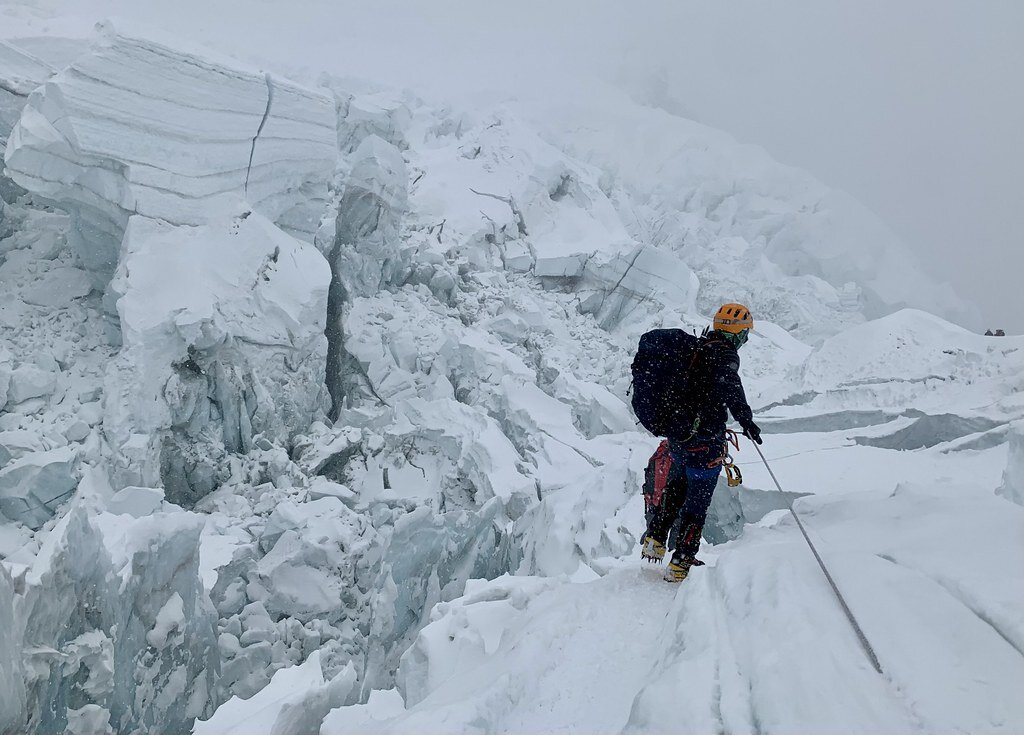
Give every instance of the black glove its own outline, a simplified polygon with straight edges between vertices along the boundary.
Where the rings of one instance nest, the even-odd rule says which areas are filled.
[[[758,445],[762,445],[761,432],[758,426],[752,422],[743,428],[743,435]]]

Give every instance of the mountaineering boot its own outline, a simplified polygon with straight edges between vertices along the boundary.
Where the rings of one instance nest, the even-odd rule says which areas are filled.
[[[691,567],[705,564],[694,557],[682,556],[674,554],[666,568],[664,578],[667,582],[674,583],[682,582],[687,576]]]
[[[648,537],[642,545],[641,554],[642,558],[652,563],[661,563],[666,553],[666,548],[664,543],[660,542],[655,539]]]

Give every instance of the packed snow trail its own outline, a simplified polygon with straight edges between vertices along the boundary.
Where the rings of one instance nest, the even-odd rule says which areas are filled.
[[[481,672],[452,661],[450,677],[441,681],[416,709],[387,724],[359,718],[363,707],[336,709],[323,728],[324,735],[346,732],[457,732],[560,733],[583,732],[598,734],[620,733],[628,721],[634,696],[648,680],[661,653],[666,614],[678,589],[661,580],[662,566],[642,566],[638,560],[588,583],[571,584],[527,578],[535,594],[518,602],[514,597],[520,586],[515,578],[500,578],[481,596],[468,595],[455,603],[466,612],[467,626],[456,625],[454,629],[480,626],[483,648],[493,656],[492,666]],[[532,630],[539,621],[544,621],[544,636],[535,635]],[[453,637],[453,648],[461,644]]]
[[[791,516],[784,510],[747,529],[742,539],[701,552],[708,562],[677,588],[661,581],[658,567],[645,567],[637,558],[608,560],[606,576],[590,581],[505,577],[467,589],[465,597],[438,606],[429,625],[403,659],[398,681],[404,686],[405,709],[397,692],[375,692],[368,704],[334,710],[325,721],[323,735],[351,732],[515,732],[874,733],[1015,733],[1024,725],[1018,693],[1024,689],[1023,627],[1016,616],[1024,583],[1024,549],[1013,549],[998,570],[988,568],[1003,543],[1024,528],[1024,510],[960,486],[930,490],[902,487],[887,495],[866,493],[800,500],[798,506],[809,532],[877,651],[885,676],[874,671]],[[960,532],[972,545],[950,554],[949,540]]]

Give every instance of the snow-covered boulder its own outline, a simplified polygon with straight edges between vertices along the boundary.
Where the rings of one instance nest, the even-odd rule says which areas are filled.
[[[329,267],[316,249],[289,236],[257,212],[245,212],[236,217],[201,226],[177,227],[162,221],[134,215],[128,223],[121,266],[111,284],[121,324],[124,346],[108,373],[104,429],[116,450],[125,457],[127,468],[114,482],[122,485],[165,486],[170,501],[190,503],[216,486],[216,457],[226,452],[248,452],[255,434],[262,433],[272,440],[283,439],[309,424],[319,410],[326,352],[325,321]]]
[[[74,475],[76,456],[74,450],[68,447],[42,452],[35,452],[10,462],[0,472],[0,513],[11,519],[20,521],[34,528],[40,527],[52,516],[56,509],[74,490],[78,483]]]
[[[1010,435],[1007,463],[1003,476],[1002,484],[996,493],[1024,507],[1024,422],[1018,422],[1013,425],[1013,429]]]
[[[111,275],[118,261],[118,247],[130,215],[137,214],[179,224],[202,224],[243,198],[272,220],[286,219],[289,226],[312,236],[335,164],[336,124],[334,101],[328,96],[228,61],[210,59],[206,53],[188,51],[175,41],[159,41],[104,25],[97,45],[32,94],[11,134],[4,162],[12,179],[28,190],[54,200],[73,214],[72,245],[101,283]],[[293,211],[297,206],[316,209],[305,218]]]
[[[58,267],[49,270],[23,292],[22,297],[26,303],[50,308],[57,308],[65,306],[73,300],[87,295],[93,290],[93,284],[89,274],[85,270],[74,267]]]
[[[43,451],[53,447],[45,443],[42,438],[37,432],[21,430],[0,431],[0,467],[6,465],[10,460],[22,457],[29,453]]]
[[[156,511],[163,505],[164,493],[161,488],[152,488],[129,486],[118,491],[111,496],[107,502],[106,507],[107,511],[114,514],[126,514],[136,518],[151,514]]]
[[[41,365],[34,363],[26,363],[11,371],[7,393],[7,399],[11,404],[19,403],[26,400],[50,395],[55,391],[57,381],[56,366],[52,358]]]
[[[347,508],[338,498],[328,497],[300,504],[287,501],[278,505],[268,520],[260,539],[260,544],[268,553],[259,561],[251,578],[248,595],[262,602],[269,613],[278,617],[288,615],[304,622],[315,619],[336,623],[345,616],[346,591],[355,587],[356,559],[352,552],[366,545],[360,540],[367,528],[366,518]]]

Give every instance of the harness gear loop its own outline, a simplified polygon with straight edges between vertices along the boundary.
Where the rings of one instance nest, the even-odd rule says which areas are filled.
[[[735,464],[729,450],[731,445],[739,452],[739,441],[737,433],[727,428],[724,442],[722,448],[722,454],[707,464],[708,469],[713,468],[718,466],[722,466],[725,472],[727,481],[729,487],[738,487],[742,482],[742,473]]]

